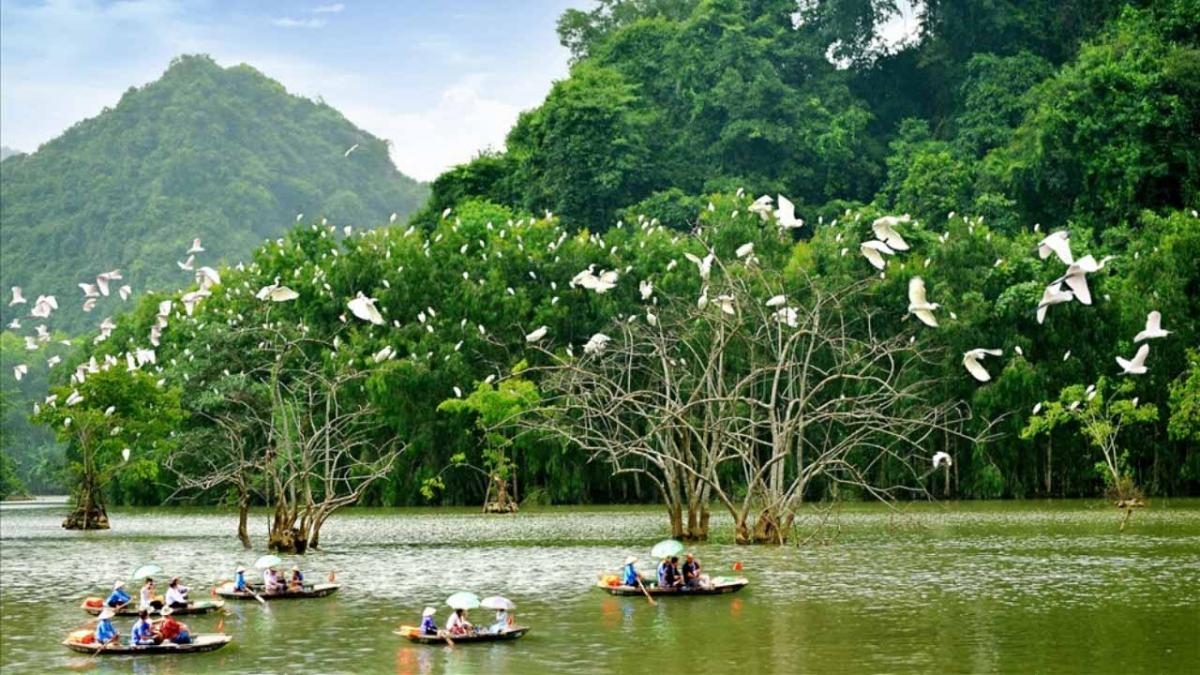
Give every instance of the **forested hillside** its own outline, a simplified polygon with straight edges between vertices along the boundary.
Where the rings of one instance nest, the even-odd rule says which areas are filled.
[[[421,204],[426,187],[400,174],[389,160],[387,143],[357,128],[330,106],[288,94],[281,85],[246,65],[224,69],[203,55],[177,58],[157,82],[128,90],[116,106],[78,124],[32,153],[3,161],[0,182],[0,286],[22,286],[32,301],[39,295],[55,295],[62,306],[51,327],[73,333],[90,329],[120,308],[116,297],[102,298],[91,314],[80,311],[83,299],[77,283],[94,283],[95,275],[118,268],[135,293],[181,288],[191,282],[191,273],[179,270],[194,237],[203,240],[202,265],[243,260],[263,239],[276,237],[294,223],[299,212],[345,224],[370,226],[385,222],[393,212],[403,217]],[[6,324],[24,307],[9,308],[6,301],[0,311]]]

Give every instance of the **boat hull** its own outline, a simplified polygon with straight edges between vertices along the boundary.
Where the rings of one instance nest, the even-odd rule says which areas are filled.
[[[221,634],[196,634],[190,644],[183,644],[165,643],[157,645],[133,646],[126,644],[111,644],[100,648],[94,643],[85,643],[66,640],[61,644],[77,652],[93,655],[157,655],[210,652],[222,648],[232,641],[232,636]]]
[[[215,611],[223,607],[225,603],[223,600],[203,600],[192,602],[185,608],[174,608],[171,613],[176,616],[202,614]],[[137,616],[139,613],[136,606],[129,604],[116,612],[117,616]],[[97,615],[103,610],[103,606],[88,605],[86,602],[80,606],[84,611],[92,615]],[[150,615],[158,615],[160,610],[151,610]]]
[[[516,627],[501,633],[483,633],[450,637],[455,645],[467,643],[509,641],[521,638],[529,631],[529,627]],[[420,644],[447,644],[445,636],[439,635],[424,635],[414,628],[407,630],[398,630],[393,633],[406,638],[412,642]]]
[[[711,586],[706,588],[696,588],[688,590],[663,589],[656,586],[647,585],[644,590],[654,597],[684,597],[721,595],[735,593],[743,589],[749,584],[749,580],[742,577],[715,580]],[[640,587],[620,585],[612,586],[602,583],[597,583],[597,587],[612,595],[619,596],[640,596],[645,595]]]
[[[273,593],[259,592],[259,596],[264,600],[281,600],[315,598],[324,597],[336,593],[341,586],[337,584],[323,583],[307,587],[301,591],[289,590]],[[234,591],[231,583],[216,588],[216,592],[221,598],[240,600],[256,600],[255,596],[250,593]]]

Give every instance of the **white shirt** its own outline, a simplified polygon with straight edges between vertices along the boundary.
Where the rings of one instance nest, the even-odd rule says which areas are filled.
[[[145,585],[140,590],[140,600],[139,609],[150,609],[153,598],[153,588]]]
[[[168,587],[165,598],[166,605],[183,604],[187,604],[188,601],[185,595],[186,587],[180,586],[176,587]]]
[[[446,630],[450,631],[454,631],[459,629],[464,630],[468,629],[469,624],[465,619],[460,616],[458,612],[452,612],[448,620],[446,626]]]

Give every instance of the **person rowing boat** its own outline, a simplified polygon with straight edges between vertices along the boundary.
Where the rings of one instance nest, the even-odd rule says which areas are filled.
[[[105,601],[105,606],[111,608],[115,611],[118,611],[129,603],[132,599],[128,592],[124,590],[125,583],[119,580],[114,583],[112,592]]]
[[[101,612],[94,634],[96,643],[102,646],[119,641],[119,634],[112,622],[115,612],[111,607],[107,607]]]

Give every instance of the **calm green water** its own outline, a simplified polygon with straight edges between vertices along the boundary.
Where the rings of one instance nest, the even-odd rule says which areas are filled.
[[[83,671],[126,673],[958,673],[1195,673],[1200,663],[1200,500],[1161,502],[1135,516],[1131,531],[1117,533],[1115,510],[1096,502],[920,505],[897,517],[874,505],[846,508],[839,518],[841,534],[832,545],[773,549],[714,544],[696,547],[710,574],[728,573],[733,560],[741,560],[752,586],[733,596],[663,600],[653,608],[642,598],[614,598],[590,587],[598,570],[615,567],[628,552],[645,556],[665,522],[658,510],[556,509],[507,517],[410,510],[357,510],[334,517],[323,537],[328,550],[307,556],[303,564],[312,576],[335,568],[344,589],[333,597],[312,601],[228,604],[223,626],[235,643],[213,654],[160,657],[88,657],[65,650],[57,642],[87,618],[76,606],[85,595],[99,595],[140,563],[152,560],[184,578],[197,595],[264,551],[243,552],[233,536],[235,517],[227,512],[170,509],[113,512],[110,532],[80,533],[59,529],[65,505],[0,506],[0,665],[4,673]],[[504,594],[518,603],[518,622],[534,626],[527,638],[511,643],[440,647],[412,645],[390,632],[401,623],[417,623],[421,609],[459,590]],[[219,616],[184,617],[194,631],[213,630]],[[261,515],[253,523],[257,535],[266,529]],[[121,617],[117,625],[127,636],[131,622]]]

